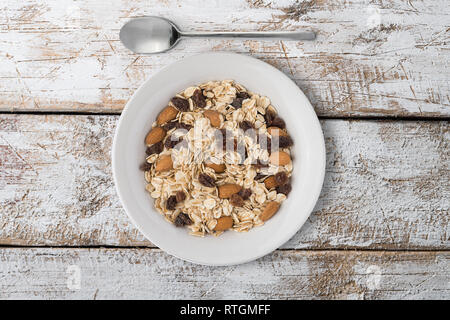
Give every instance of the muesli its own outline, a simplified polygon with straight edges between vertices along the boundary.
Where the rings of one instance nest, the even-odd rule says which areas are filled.
[[[268,98],[248,91],[241,85],[231,80],[213,81],[188,88],[173,97],[165,108],[160,112],[145,139],[146,148],[146,158],[140,169],[145,171],[146,189],[154,200],[155,208],[171,223],[178,227],[186,226],[192,235],[201,236],[208,234],[218,235],[230,229],[240,232],[248,231],[255,226],[261,226],[277,212],[291,190],[292,161],[290,149],[293,144],[292,138],[288,134],[284,120],[280,117]]]

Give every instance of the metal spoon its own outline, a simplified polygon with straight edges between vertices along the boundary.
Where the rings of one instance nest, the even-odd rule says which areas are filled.
[[[316,36],[314,32],[245,32],[181,32],[174,23],[164,18],[153,16],[147,17],[135,18],[126,23],[120,30],[120,40],[127,48],[136,53],[141,54],[161,53],[169,50],[175,46],[182,37],[196,37],[231,38],[254,39],[298,40],[314,40]]]

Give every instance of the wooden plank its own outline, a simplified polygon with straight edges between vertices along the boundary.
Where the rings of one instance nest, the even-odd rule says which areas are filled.
[[[448,122],[417,122],[322,120],[322,125],[326,141],[327,155],[327,170],[323,190],[315,210],[302,229],[282,248],[291,249],[369,248],[374,249],[448,249],[450,245],[449,213],[450,209],[449,139],[450,135]],[[132,225],[123,210],[115,192],[110,165],[110,153],[113,134],[118,116],[29,115],[0,115],[0,245],[99,246],[151,246]]]
[[[450,252],[408,252],[298,251],[277,251],[256,261],[242,265],[218,268],[191,264],[170,256],[156,249],[97,249],[1,248],[0,253],[0,299],[36,298],[53,299],[242,299],[450,299]]]
[[[186,56],[201,52],[222,50],[248,54],[269,62],[291,77],[305,91],[319,115],[334,117],[357,116],[383,116],[448,117],[450,113],[449,83],[450,75],[449,25],[450,6],[447,0],[423,1],[317,0],[253,1],[235,0],[218,3],[194,0],[186,1],[133,0],[111,4],[108,0],[70,1],[5,0],[0,12],[0,52],[3,59],[0,77],[0,111],[55,111],[120,112],[125,103],[140,84],[159,69]],[[148,56],[133,55],[120,44],[118,30],[130,18],[144,15],[160,15],[173,20],[184,30],[232,30],[237,31],[315,29],[319,35],[316,41],[303,43],[263,41],[217,40],[184,40],[170,53]]]

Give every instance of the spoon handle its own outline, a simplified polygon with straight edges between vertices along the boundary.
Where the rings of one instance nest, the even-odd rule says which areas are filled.
[[[298,32],[294,31],[280,31],[278,32],[180,32],[180,35],[186,37],[217,38],[226,38],[261,39],[265,39],[288,40],[313,40],[316,38],[316,34],[311,31]]]

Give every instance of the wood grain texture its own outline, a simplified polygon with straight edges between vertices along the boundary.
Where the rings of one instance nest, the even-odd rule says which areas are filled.
[[[0,8],[0,111],[54,111],[119,112],[136,88],[159,69],[179,59],[200,52],[221,50],[248,54],[270,63],[291,77],[305,92],[319,115],[334,117],[357,116],[383,116],[448,117],[450,113],[449,83],[450,75],[449,25],[450,5],[448,0],[420,1],[320,0],[248,1],[240,0],[217,2],[200,1],[150,0],[109,1],[105,0],[73,1],[69,0],[25,1],[5,0]],[[222,40],[195,40],[183,41],[170,53],[148,56],[133,55],[123,47],[118,38],[119,29],[128,19],[143,15],[159,15],[174,20],[183,30],[232,30],[237,31],[315,29],[319,35],[315,42],[287,42]]]
[[[301,230],[282,248],[289,249],[322,249],[345,248],[383,249],[448,249],[450,245],[449,213],[450,209],[450,174],[449,170],[450,150],[450,130],[447,122],[419,122],[322,120],[327,150],[327,168],[323,190],[315,210]],[[1,115],[0,123],[0,245],[101,246],[151,246],[132,225],[123,210],[115,192],[110,165],[110,154],[113,132],[119,116]]]
[[[322,251],[318,252],[298,251],[278,251],[256,261],[242,265],[226,267],[212,267],[196,265],[182,261],[156,249],[50,249],[46,248],[24,249],[12,249],[2,248],[0,252],[0,299],[34,298],[55,299],[244,299],[450,299],[450,252],[368,252]],[[72,281],[74,267],[78,269],[81,275],[79,290]]]

